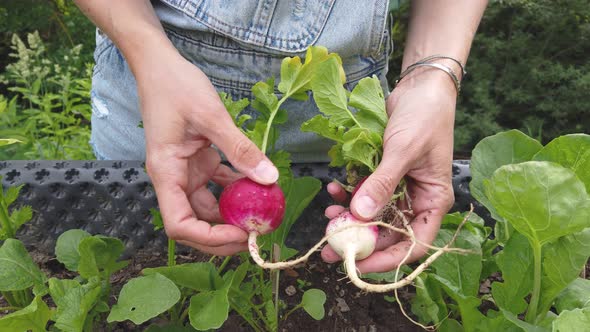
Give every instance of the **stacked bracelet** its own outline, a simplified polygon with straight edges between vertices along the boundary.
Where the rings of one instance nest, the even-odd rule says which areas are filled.
[[[458,64],[461,70],[462,77],[467,74],[461,62],[451,57],[440,55],[434,55],[425,58],[413,64],[408,67],[403,71],[395,82],[396,86],[402,79],[414,70],[419,67],[429,67],[438,69],[443,71],[449,75],[453,82],[458,94],[461,89],[461,81],[453,70],[453,69],[448,66],[438,63],[432,62],[438,59],[448,59],[453,61]]]

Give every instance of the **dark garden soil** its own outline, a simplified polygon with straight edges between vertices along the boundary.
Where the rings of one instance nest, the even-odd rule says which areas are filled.
[[[295,269],[283,272],[280,285],[280,297],[287,303],[290,308],[299,303],[304,290],[310,288],[318,288],[323,290],[327,295],[325,319],[318,321],[314,320],[302,310],[295,311],[280,327],[278,331],[328,331],[351,332],[398,331],[408,332],[423,331],[405,318],[401,313],[396,303],[387,302],[382,294],[365,294],[361,292],[353,285],[347,283],[338,264],[327,264],[320,260],[319,254],[313,256],[308,264]],[[166,253],[149,253],[140,251],[129,260],[129,265],[124,269],[113,275],[111,280],[113,287],[111,305],[116,302],[116,296],[127,280],[141,275],[142,268],[162,266],[166,264]],[[32,251],[33,258],[47,275],[62,278],[74,278],[75,274],[70,272],[54,258],[38,252]],[[233,313],[219,331],[250,331],[239,316]],[[194,251],[187,255],[179,255],[177,259],[179,264],[191,262],[206,261],[211,257]],[[139,327],[129,322],[112,325],[112,331],[141,331],[150,324],[146,324]],[[401,298],[409,299],[412,288],[403,290],[399,293]],[[304,287],[300,286],[298,280],[308,282]],[[5,306],[4,299],[0,298],[0,307]],[[105,326],[99,330],[107,330]]]

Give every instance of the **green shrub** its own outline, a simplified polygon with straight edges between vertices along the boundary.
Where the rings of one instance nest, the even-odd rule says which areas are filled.
[[[6,68],[0,79],[8,88],[10,95],[9,99],[0,95],[0,104],[4,106],[0,116],[0,137],[8,137],[18,139],[24,143],[7,146],[0,151],[0,159],[93,159],[92,151],[88,143],[90,134],[89,123],[91,111],[90,103],[91,65],[85,65],[80,56],[81,45],[65,50],[62,56],[55,58],[50,58],[38,33],[27,34],[27,44],[16,35],[13,36],[10,57],[14,59]]]
[[[60,55],[62,51],[73,47],[78,44],[85,44],[80,56],[88,62],[92,61],[92,54],[94,43],[94,26],[86,17],[82,15],[73,1],[57,0],[1,0],[0,5],[0,68],[4,68],[10,61],[8,54],[10,50],[12,35],[17,34],[22,36],[34,31],[39,31],[40,35],[45,42],[50,54]],[[6,92],[0,86],[0,93]]]

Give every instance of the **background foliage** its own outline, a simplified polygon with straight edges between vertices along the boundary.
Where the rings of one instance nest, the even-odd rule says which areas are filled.
[[[590,125],[588,112],[590,83],[590,7],[587,0],[497,0],[490,2],[475,39],[467,66],[468,74],[464,81],[456,115],[455,147],[458,155],[467,155],[479,140],[501,130],[515,128],[523,131],[545,143],[562,134],[585,131]],[[0,159],[92,159],[92,153],[87,141],[89,134],[89,93],[94,35],[94,27],[69,0],[4,0],[0,5],[0,76],[0,138],[15,138],[24,142],[0,148]],[[408,20],[408,1],[395,0],[393,36],[396,45],[390,64],[390,77],[392,81],[399,72]],[[37,30],[39,38],[27,36]]]

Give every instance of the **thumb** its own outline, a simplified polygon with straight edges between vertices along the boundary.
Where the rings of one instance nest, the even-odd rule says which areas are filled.
[[[230,163],[241,173],[256,182],[263,184],[270,184],[274,183],[278,180],[279,174],[278,170],[273,164],[252,141],[251,141],[236,127],[232,123],[223,130],[223,135],[216,135],[215,139],[211,139],[212,143],[216,145],[225,155]]]
[[[352,199],[350,206],[354,216],[362,220],[369,220],[375,217],[378,212],[389,202],[399,182],[406,172],[405,165],[400,158],[396,158],[391,152],[386,151],[381,162],[373,174],[372,174],[364,181],[359,189]]]

